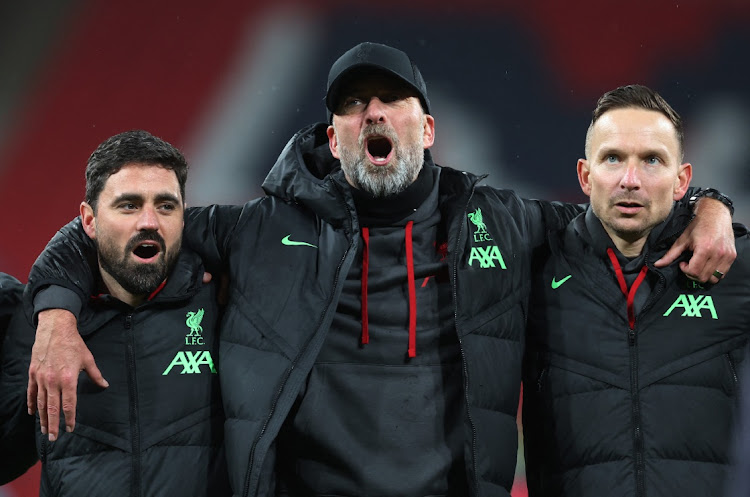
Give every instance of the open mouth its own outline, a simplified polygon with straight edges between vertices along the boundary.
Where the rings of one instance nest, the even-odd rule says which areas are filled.
[[[643,205],[637,202],[630,202],[624,201],[622,202],[618,202],[615,204],[622,213],[629,214],[634,214],[638,212],[643,206]]]
[[[393,150],[392,142],[387,138],[383,136],[372,136],[367,139],[367,153],[371,161],[376,164],[384,164],[388,162]]]
[[[144,260],[148,260],[153,258],[159,254],[161,250],[160,246],[157,242],[153,241],[147,241],[141,243],[134,248],[133,253],[136,257]]]

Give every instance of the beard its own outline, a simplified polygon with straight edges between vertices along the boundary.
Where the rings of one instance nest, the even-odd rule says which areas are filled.
[[[94,240],[97,247],[98,257],[101,268],[109,274],[124,290],[133,295],[146,295],[152,293],[164,281],[176,262],[181,242],[181,237],[168,251],[163,237],[157,232],[153,231],[144,231],[139,233],[130,240],[122,252],[119,251],[115,244],[103,239],[98,238]],[[161,249],[156,262],[147,264],[137,262],[132,259],[133,250],[144,241],[153,241],[159,244]]]
[[[369,193],[376,197],[383,197],[399,193],[407,188],[416,178],[424,162],[424,150],[421,137],[406,137],[402,144],[395,132],[385,124],[372,124],[363,128],[359,136],[356,151],[340,145],[340,161],[342,169],[353,186]],[[387,137],[391,141],[393,149],[393,157],[390,164],[381,166],[375,165],[369,161],[366,151],[366,138],[375,135]]]

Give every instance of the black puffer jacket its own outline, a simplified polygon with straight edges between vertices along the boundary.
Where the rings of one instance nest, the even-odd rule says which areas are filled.
[[[34,418],[27,413],[26,400],[26,390],[29,362],[34,336],[34,330],[27,321],[21,305],[21,299],[24,287],[17,279],[0,272],[0,485],[17,478],[33,465],[38,459],[34,441]]]
[[[228,261],[232,282],[221,346],[222,367],[221,375],[227,418],[227,452],[236,496],[274,495],[275,439],[319,353],[336,310],[342,286],[360,242],[360,230],[349,188],[328,150],[325,124],[302,129],[289,143],[263,185],[269,196],[239,208],[212,207],[190,212],[186,240],[217,242],[211,259]],[[470,495],[508,496],[514,477],[517,441],[516,422],[531,247],[542,242],[545,232],[543,217],[553,226],[562,226],[579,208],[523,200],[509,191],[476,186],[480,178],[444,167],[441,173],[439,206],[445,225],[457,331],[463,358],[465,456]],[[310,245],[283,245],[282,239],[304,242]],[[346,410],[346,398],[336,408]]]
[[[216,206],[188,210],[185,238],[214,270],[226,265],[231,276],[229,300],[222,326],[220,375],[226,416],[226,443],[230,477],[235,495],[246,497],[275,495],[276,438],[320,351],[332,321],[344,283],[360,243],[360,229],[350,189],[329,150],[325,123],[306,127],[291,139],[263,185],[268,196],[240,206]],[[517,443],[516,413],[518,404],[532,247],[543,243],[547,229],[561,229],[581,207],[523,200],[512,192],[477,185],[481,178],[444,167],[440,173],[439,206],[446,240],[453,299],[455,327],[461,348],[463,376],[455,379],[463,385],[466,476],[471,496],[508,496],[514,479]],[[59,284],[85,295],[89,273],[69,261],[81,259],[75,240],[82,235],[69,227],[62,229],[57,250],[41,255],[30,278],[30,285]],[[346,398],[335,408],[346,410]],[[432,163],[427,151],[425,161]]]
[[[717,286],[702,288],[681,274],[677,262],[660,270],[652,265],[671,244],[683,221],[672,219],[652,232],[644,251],[647,270],[640,285],[630,281],[635,309],[632,328],[628,315],[628,300],[621,290],[608,249],[615,247],[592,212],[579,217],[534,258],[539,270],[534,272],[524,375],[524,399],[523,414],[527,479],[531,497],[562,496],[660,497],[721,495],[728,463],[730,435],[737,390],[737,369],[743,358],[750,325],[750,240],[744,227],[736,225],[738,258],[724,280]],[[617,263],[639,275],[643,264]]]
[[[209,497],[230,495],[223,443],[223,412],[218,379],[218,326],[220,315],[214,284],[204,285],[201,280],[203,269],[196,255],[183,250],[164,287],[153,298],[134,308],[106,294],[92,299],[79,317],[79,330],[110,386],[104,390],[98,387],[83,372],[79,378],[75,432],[65,433],[62,421],[58,441],[51,443],[40,433],[37,443],[42,464],[41,496]]]

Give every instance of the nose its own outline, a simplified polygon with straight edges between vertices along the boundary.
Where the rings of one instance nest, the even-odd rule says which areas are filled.
[[[384,123],[386,120],[386,105],[378,97],[374,96],[370,98],[365,111],[365,117],[367,124]]]
[[[639,174],[639,169],[637,161],[629,160],[626,164],[623,176],[622,176],[620,184],[621,188],[628,190],[636,190],[640,188],[641,184]]]
[[[137,229],[143,231],[154,231],[158,230],[159,226],[157,214],[155,208],[152,206],[145,206],[139,216],[137,225]]]

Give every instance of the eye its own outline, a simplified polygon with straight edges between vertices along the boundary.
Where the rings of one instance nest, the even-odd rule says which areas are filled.
[[[131,202],[125,202],[118,205],[118,209],[128,211],[136,210],[137,208],[136,204],[135,204]]]
[[[619,162],[620,160],[618,156],[614,154],[610,154],[605,157],[605,162],[609,164],[615,164]]]
[[[387,94],[382,97],[381,100],[385,103],[395,102],[396,101],[401,100],[405,97],[402,95],[397,93],[393,93],[391,94]]]
[[[350,97],[346,99],[345,99],[342,106],[344,109],[348,109],[354,107],[364,104],[364,100],[360,98],[356,97]]]
[[[177,206],[175,204],[171,203],[163,203],[165,204],[161,204],[158,208],[161,210],[168,211],[172,211],[176,210]]]
[[[661,159],[659,157],[655,156],[651,156],[646,159],[646,163],[649,165],[657,165],[661,163]]]

